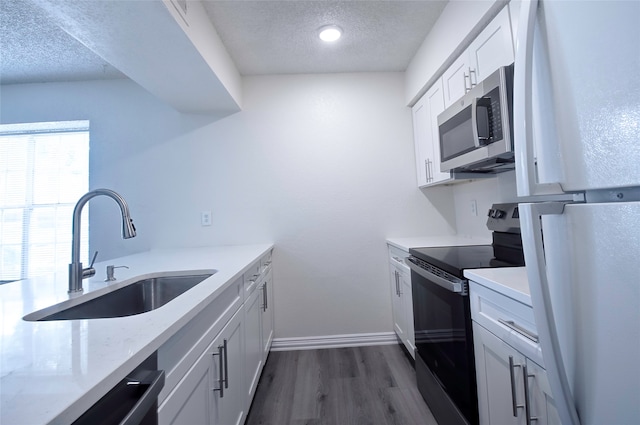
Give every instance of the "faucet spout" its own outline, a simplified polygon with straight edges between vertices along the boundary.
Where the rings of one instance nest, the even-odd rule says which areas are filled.
[[[114,191],[107,189],[95,189],[82,196],[78,201],[74,209],[72,228],[73,233],[72,246],[72,259],[69,265],[69,293],[79,292],[83,292],[82,282],[84,269],[80,260],[80,243],[81,215],[84,205],[91,199],[97,196],[103,195],[112,198],[120,207],[122,218],[122,235],[125,240],[136,236],[136,230],[130,215],[128,206],[123,197]]]

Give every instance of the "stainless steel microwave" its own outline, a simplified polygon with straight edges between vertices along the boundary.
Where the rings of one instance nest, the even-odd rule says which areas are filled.
[[[474,87],[459,100],[449,107],[438,116],[441,171],[495,173],[514,169],[512,105],[513,107],[513,64],[500,68]]]

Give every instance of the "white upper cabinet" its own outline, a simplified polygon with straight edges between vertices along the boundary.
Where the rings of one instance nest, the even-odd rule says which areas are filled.
[[[417,181],[419,188],[428,184],[428,172],[427,170],[429,157],[430,159],[433,154],[427,141],[428,137],[428,110],[426,103],[426,94],[413,106],[412,110],[414,137],[416,165],[417,177]]]
[[[474,86],[500,67],[511,64],[514,60],[514,45],[512,35],[511,20],[509,12],[509,6],[505,6],[499,13],[475,39],[469,46],[443,74],[445,101],[445,107],[450,106]]]
[[[451,180],[451,172],[440,172],[440,148],[437,121],[437,117],[444,109],[443,80],[439,79],[423,96],[413,107],[414,142],[415,144],[417,175],[418,186],[421,187],[438,184]]]
[[[465,52],[457,58],[455,62],[445,71],[442,78],[444,87],[444,97],[445,107],[452,105],[457,100],[461,98],[471,87],[471,78],[470,73],[471,67],[469,63],[469,55]]]
[[[473,85],[482,80],[502,66],[508,65],[514,62],[514,48],[512,36],[510,15],[508,5],[497,15],[471,44],[467,50],[470,64],[475,67],[475,72],[477,79],[472,78]]]

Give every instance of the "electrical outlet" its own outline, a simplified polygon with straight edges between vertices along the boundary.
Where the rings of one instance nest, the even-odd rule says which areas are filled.
[[[212,215],[211,211],[202,211],[201,214],[201,226],[211,226],[212,222]]]
[[[471,200],[470,205],[471,216],[477,216],[478,214],[477,208],[477,204],[476,200]]]

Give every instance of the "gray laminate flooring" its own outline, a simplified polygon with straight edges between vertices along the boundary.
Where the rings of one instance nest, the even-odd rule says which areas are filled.
[[[389,424],[404,425],[438,425],[416,387],[415,371],[402,349],[397,345],[280,352],[271,352],[265,366],[246,424],[251,425],[265,424],[272,425],[385,425]]]

